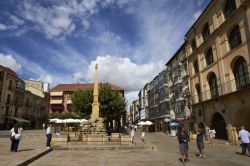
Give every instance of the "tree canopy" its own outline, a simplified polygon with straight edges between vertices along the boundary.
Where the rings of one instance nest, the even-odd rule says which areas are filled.
[[[100,112],[100,116],[104,118],[105,120],[109,121],[116,118],[125,113],[126,103],[125,98],[120,94],[116,91],[112,90],[109,84],[105,83],[101,83],[99,87],[99,94]],[[72,99],[74,109],[73,110],[77,113],[83,118],[89,119],[90,116],[92,111],[93,93],[93,89],[88,89],[90,90],[78,90],[74,92]]]

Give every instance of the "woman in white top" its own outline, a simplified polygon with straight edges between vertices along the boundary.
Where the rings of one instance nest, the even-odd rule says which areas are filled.
[[[19,129],[18,124],[14,124],[13,128],[10,130],[11,134],[10,138],[11,142],[11,146],[10,151],[13,152],[17,152],[19,143],[21,139],[22,135],[22,128],[20,128]]]
[[[209,142],[210,140],[209,144],[213,145],[214,144],[214,140],[216,132],[214,129],[209,129]]]

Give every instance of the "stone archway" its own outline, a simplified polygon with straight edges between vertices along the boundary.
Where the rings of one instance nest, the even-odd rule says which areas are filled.
[[[212,118],[212,128],[215,129],[216,133],[216,134],[215,138],[220,139],[227,139],[227,135],[226,124],[224,119],[221,114],[217,112],[217,113],[214,114]]]

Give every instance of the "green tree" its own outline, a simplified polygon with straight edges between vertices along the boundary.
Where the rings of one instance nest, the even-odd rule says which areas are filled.
[[[72,99],[73,107],[73,111],[80,115],[82,118],[89,119],[92,109],[92,105],[93,99],[92,94],[93,96],[93,90],[91,89],[87,89],[89,90],[78,90],[74,92]]]
[[[118,93],[117,91],[113,91],[108,83],[101,83],[99,89],[99,94],[100,112],[100,116],[104,118],[106,121],[110,121],[114,119],[121,117],[119,116],[125,113],[126,103],[125,98]],[[74,112],[75,111],[80,114],[83,118],[89,119],[90,116],[92,111],[93,93],[93,89],[89,90],[84,90],[86,91],[79,90],[74,92],[72,100],[74,108]]]

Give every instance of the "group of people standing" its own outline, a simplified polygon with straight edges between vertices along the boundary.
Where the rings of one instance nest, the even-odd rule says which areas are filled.
[[[179,144],[179,147],[181,155],[181,159],[182,163],[187,162],[185,161],[190,161],[188,156],[188,152],[189,148],[190,137],[188,133],[183,125],[182,124],[179,128],[177,135],[178,140]],[[200,125],[196,130],[197,135],[196,140],[196,144],[199,152],[198,156],[201,158],[206,158],[204,142],[204,130]]]
[[[22,126],[21,128],[20,125],[16,122],[18,121],[14,121],[13,124],[13,126],[11,130],[10,131],[10,139],[11,143],[10,150],[12,152],[17,152],[18,150],[19,143],[22,138],[23,130]],[[49,124],[47,125],[46,134],[47,139],[46,144],[46,148],[50,148],[51,146],[52,133],[51,124]],[[43,128],[44,130],[44,125]]]
[[[188,153],[189,147],[190,138],[188,133],[183,125],[180,125],[177,135],[178,140],[179,144],[179,147],[181,155],[181,160],[184,165],[184,162],[189,161]],[[199,126],[196,130],[197,137],[196,138],[196,142],[199,153],[198,156],[201,158],[206,158],[206,156],[204,142],[205,131],[203,127],[201,126]],[[244,126],[242,126],[240,131],[239,132],[239,139],[241,142],[242,151],[242,155],[246,155],[246,150],[248,150],[249,156],[250,158],[250,133],[246,130],[245,130]],[[216,132],[214,129],[208,129],[208,140],[210,145],[214,145],[214,140]]]

